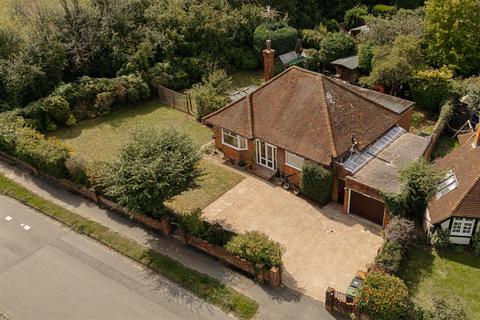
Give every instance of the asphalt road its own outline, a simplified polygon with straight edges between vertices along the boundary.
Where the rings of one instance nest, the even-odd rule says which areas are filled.
[[[110,250],[92,239],[77,234],[59,223],[12,199],[0,195],[0,312],[12,320],[99,319],[117,320],[156,319],[232,319],[229,316],[155,273]]]

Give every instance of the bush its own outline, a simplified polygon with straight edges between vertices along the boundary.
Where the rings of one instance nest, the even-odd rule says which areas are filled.
[[[258,70],[260,66],[261,62],[261,61],[258,56],[253,50],[245,48],[241,48],[237,50],[234,50],[238,52],[237,58],[234,61],[235,65],[241,70]]]
[[[402,259],[402,246],[398,243],[391,241],[386,241],[383,246],[382,251],[376,256],[375,261],[378,266],[383,270],[391,274],[397,274],[400,268],[400,264]]]
[[[202,213],[201,209],[197,208],[188,213],[182,214],[180,216],[180,224],[186,233],[192,236],[201,238],[204,233],[206,229],[206,224],[201,218]]]
[[[65,145],[54,139],[45,139],[45,137],[34,129],[27,127],[24,120],[11,112],[0,114],[0,150],[1,150],[30,164],[39,170],[57,177],[64,178],[69,175],[65,167],[65,162],[69,155],[69,153]]]
[[[321,46],[320,52],[322,59],[323,64],[325,65],[329,64],[336,59],[343,58],[354,55],[356,51],[356,46],[353,38],[344,32],[340,31],[341,32],[331,32],[326,35],[322,41]]]
[[[231,253],[239,256],[250,262],[257,263],[262,263],[269,268],[274,266],[278,267],[282,265],[282,255],[284,248],[277,242],[272,240],[264,233],[257,231],[248,231],[244,234],[236,235],[225,245],[225,249]]]
[[[296,28],[291,27],[284,21],[280,21],[278,22],[267,22],[260,25],[255,29],[254,34],[254,43],[255,49],[258,54],[262,54],[261,53],[265,47],[266,40],[272,40],[272,48],[276,50],[276,54],[280,55],[294,50],[297,44],[298,40],[298,36]]]
[[[302,46],[305,48],[312,48],[318,50],[320,50],[321,46],[321,42],[327,33],[326,27],[321,26],[316,29],[304,29],[300,30],[299,34],[302,41]]]
[[[480,232],[477,231],[474,235],[472,239],[472,244],[475,254],[480,256]]]
[[[449,231],[444,230],[440,228],[437,228],[431,237],[430,241],[431,241],[432,246],[438,251],[443,250],[449,247],[451,243],[450,244],[449,235]]]
[[[374,320],[386,320],[399,319],[404,313],[408,304],[408,292],[407,288],[401,279],[391,275],[376,273],[369,273],[357,292],[355,303],[359,308],[371,316]]]
[[[386,227],[384,231],[384,237],[385,241],[389,242],[398,243],[402,248],[402,252],[405,252],[408,247],[413,244],[416,234],[415,226],[415,222],[405,218],[399,217],[393,217],[390,221]]]
[[[440,106],[449,95],[452,90],[452,84],[453,72],[443,66],[441,69],[418,71],[409,82],[414,101],[420,106],[430,109],[436,112],[438,111]]]
[[[375,16],[379,16],[392,15],[396,13],[397,9],[393,6],[381,4],[378,4],[374,6],[373,5],[372,12]]]
[[[152,216],[158,216],[164,209],[164,201],[192,187],[200,173],[197,167],[199,153],[197,148],[189,137],[172,129],[160,132],[151,130],[135,131],[131,139],[121,150],[117,158],[106,165],[106,169],[100,175],[100,179],[97,183],[97,189],[103,190],[104,194],[130,210]]]
[[[318,50],[311,48],[313,49],[305,49],[304,52],[308,60],[308,68],[313,71],[320,71],[321,65],[321,58],[320,54]]]
[[[333,186],[333,173],[319,165],[311,162],[306,161],[302,167],[302,171],[300,187],[301,192],[308,197],[318,202],[322,205],[328,203],[330,199]]]
[[[364,5],[358,5],[350,9],[345,12],[344,21],[347,28],[349,29],[360,26],[360,25],[364,24],[365,20],[364,17],[368,15],[368,7]]]
[[[372,68],[373,50],[373,46],[368,43],[365,43],[361,45],[360,44],[358,53],[359,63],[359,67],[360,71],[364,74],[368,74],[371,72]]]
[[[454,298],[450,298],[450,302],[441,297],[434,296],[433,301],[433,306],[430,312],[429,320],[449,320],[453,319],[458,320],[464,320],[468,319],[464,308],[463,304],[460,299],[456,297]]]
[[[71,111],[69,104],[63,97],[56,95],[51,95],[43,100],[43,108],[44,112],[54,119],[56,123],[61,124],[65,124],[69,126],[72,126],[76,124],[76,120],[74,116]]]

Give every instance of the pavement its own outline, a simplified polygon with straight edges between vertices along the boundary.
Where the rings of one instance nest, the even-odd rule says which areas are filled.
[[[326,311],[323,302],[285,287],[273,289],[260,285],[249,278],[221,264],[210,257],[189,247],[183,245],[177,240],[163,238],[153,231],[143,227],[124,216],[100,208],[95,204],[79,196],[54,186],[39,178],[0,161],[0,173],[22,185],[38,195],[80,215],[102,224],[130,239],[168,256],[191,268],[217,279],[241,293],[254,299],[260,306],[255,318],[267,320],[272,319],[292,319],[305,320],[309,319],[322,320],[345,319],[344,317],[332,315]]]
[[[0,309],[8,318],[15,319],[55,320],[60,319],[231,319],[231,317],[168,280],[89,238],[78,234],[56,221],[10,198],[0,195]]]
[[[220,223],[224,228],[237,232],[255,230],[262,231],[284,246],[282,282],[287,286],[320,301],[324,301],[326,288],[332,287],[344,293],[358,270],[366,271],[368,265],[372,263],[383,241],[380,235],[381,228],[354,216],[343,214],[341,205],[331,202],[325,206],[320,207],[277,186],[253,176],[247,175],[243,180],[203,210],[203,217],[213,223]]]

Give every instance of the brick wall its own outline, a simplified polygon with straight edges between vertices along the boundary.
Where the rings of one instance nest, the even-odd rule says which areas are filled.
[[[402,127],[403,128],[407,131],[409,131],[411,122],[411,117],[413,113],[414,109],[413,105],[412,107],[402,113],[398,122],[398,126]]]

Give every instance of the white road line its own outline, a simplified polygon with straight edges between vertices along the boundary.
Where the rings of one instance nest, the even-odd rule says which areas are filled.
[[[9,216],[5,217],[6,222],[7,221],[10,221],[14,219],[10,216]]]
[[[23,228],[26,230],[32,229],[31,228],[31,226],[27,225],[26,224]]]

